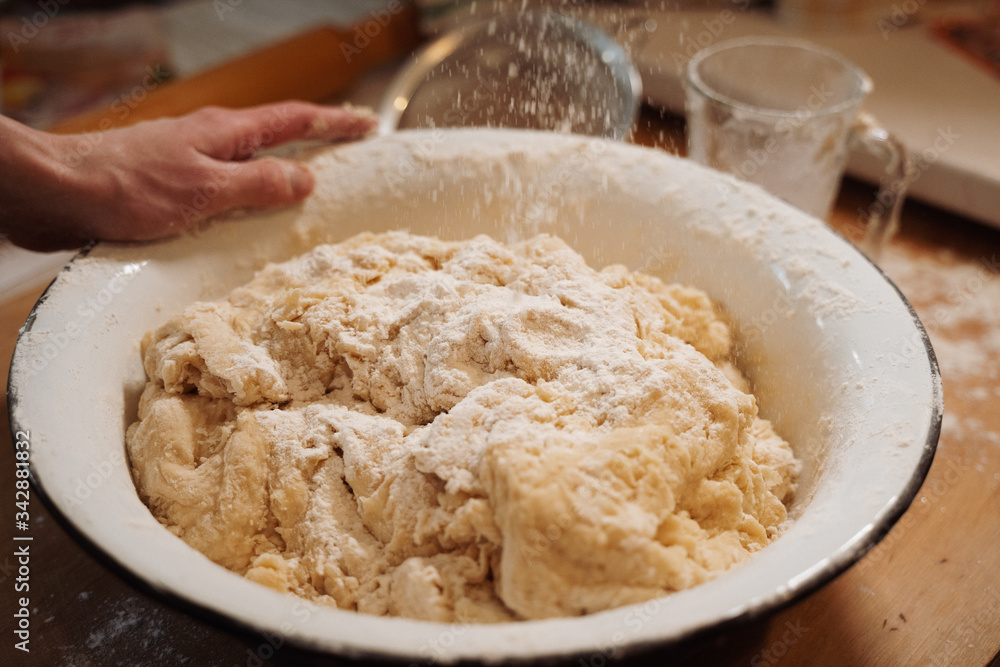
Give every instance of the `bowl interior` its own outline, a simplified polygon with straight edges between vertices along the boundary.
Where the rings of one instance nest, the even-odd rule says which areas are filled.
[[[297,645],[331,653],[451,661],[467,658],[489,661],[616,652],[672,641],[727,620],[764,613],[834,577],[871,547],[909,504],[930,464],[942,415],[940,381],[923,329],[901,295],[871,263],[822,223],[748,185],[660,152],[586,137],[502,130],[413,131],[325,149],[307,156],[320,182],[314,195],[298,208],[218,223],[200,235],[146,247],[100,246],[62,272],[36,309],[17,346],[10,382],[12,429],[31,430],[33,479],[50,504],[87,542],[154,588],[234,624],[281,635]],[[505,242],[542,232],[558,234],[596,266],[617,263],[701,287],[726,308],[738,332],[742,365],[753,384],[763,412],[806,462],[790,527],[774,544],[713,582],[648,603],[578,618],[473,627],[379,618],[319,607],[248,582],[207,560],[157,524],[135,493],[124,455],[123,437],[145,380],[139,356],[139,339],[192,301],[221,297],[268,261],[282,261],[322,242],[335,242],[359,232],[398,229],[459,240],[482,232]]]

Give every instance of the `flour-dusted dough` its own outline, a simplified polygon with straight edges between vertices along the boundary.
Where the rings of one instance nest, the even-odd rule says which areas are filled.
[[[754,397],[742,391],[730,365],[731,333],[704,293],[615,266],[596,272],[558,238],[539,236],[507,247],[484,236],[460,243],[393,233],[359,236],[262,270],[253,281],[218,302],[194,304],[144,340],[144,364],[150,380],[126,439],[139,494],[162,523],[209,558],[261,584],[345,609],[442,621],[501,621],[582,614],[642,601],[699,584],[744,560],[773,540],[785,517],[799,467],[788,445],[758,416]]]

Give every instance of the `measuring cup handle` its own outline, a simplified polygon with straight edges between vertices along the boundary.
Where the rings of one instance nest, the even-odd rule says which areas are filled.
[[[881,180],[875,204],[871,207],[872,214],[869,218],[863,239],[858,246],[870,259],[877,262],[884,244],[898,231],[900,213],[911,178],[907,150],[898,139],[878,124],[870,114],[862,113],[855,120],[850,136],[851,147],[859,146],[885,162],[885,175]]]

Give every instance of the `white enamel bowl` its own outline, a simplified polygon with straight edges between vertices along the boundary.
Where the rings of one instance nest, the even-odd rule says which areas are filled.
[[[36,490],[81,540],[125,574],[166,598],[233,627],[277,634],[301,649],[339,655],[450,662],[467,659],[490,662],[621,654],[678,641],[706,629],[764,615],[830,581],[873,546],[908,506],[926,474],[936,445],[942,411],[941,381],[926,334],[909,305],[875,266],[824,225],[757,189],[658,151],[581,137],[500,130],[419,131],[334,147],[308,156],[321,184],[303,207],[216,224],[200,235],[144,247],[97,247],[62,272],[38,304],[18,342],[10,380],[12,430],[31,430],[31,467]],[[767,549],[714,581],[651,603],[577,618],[472,627],[380,618],[314,606],[247,581],[210,562],[157,523],[136,495],[124,457],[123,432],[135,415],[138,395],[145,380],[137,346],[142,336],[194,300],[220,297],[249,278],[266,261],[288,259],[318,242],[335,242],[356,233],[398,228],[460,240],[482,232],[507,241],[545,230],[560,235],[597,267],[616,262],[700,287],[724,305],[740,332],[745,371],[751,376],[763,412],[806,462],[790,529]]]

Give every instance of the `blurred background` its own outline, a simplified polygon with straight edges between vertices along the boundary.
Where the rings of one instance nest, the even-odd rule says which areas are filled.
[[[293,97],[331,103],[347,102],[378,107],[390,81],[422,45],[451,30],[495,14],[510,14],[543,7],[592,22],[621,44],[641,75],[644,110],[681,129],[684,105],[681,82],[685,63],[701,49],[727,39],[750,35],[798,35],[842,53],[868,73],[876,84],[864,107],[920,160],[908,196],[993,227],[1000,227],[1000,73],[1000,0],[417,0],[283,0],[183,0],[151,2],[108,0],[0,0],[0,71],[2,112],[30,126],[64,132],[104,129],[162,115],[178,115],[208,103],[236,107]],[[883,177],[882,164],[859,150],[848,162],[847,174],[871,184]],[[683,132],[659,142],[682,153]]]
[[[154,78],[158,84],[172,77],[185,77],[325,24],[343,30],[348,48],[364,49],[366,22],[406,11],[405,16],[422,40],[491,13],[507,13],[544,6],[590,19],[627,45],[643,72],[651,104],[672,105],[669,64],[678,64],[706,45],[752,31],[820,35],[822,41],[849,39],[887,43],[919,36],[976,65],[982,73],[1000,77],[1000,0],[647,0],[588,2],[581,0],[421,0],[408,8],[402,0],[288,0],[278,3],[261,0],[183,0],[152,2],[109,0],[0,0],[0,69],[2,73],[4,113],[38,128],[50,127],[85,110],[108,104]],[[647,35],[622,29],[628,18],[640,15],[654,18]],[[931,51],[900,68],[925,69],[934,66],[935,53]]]

